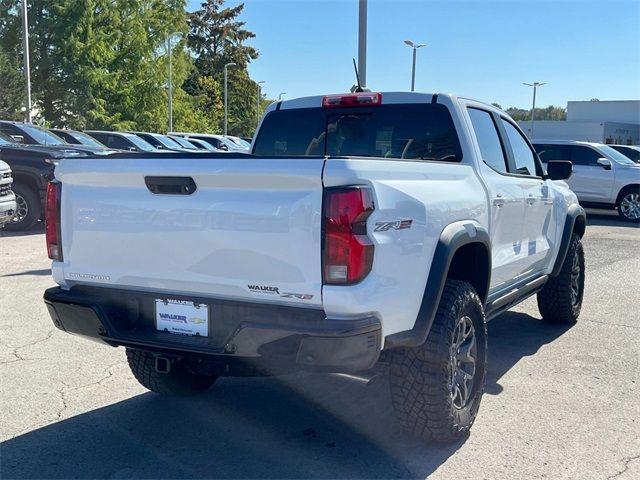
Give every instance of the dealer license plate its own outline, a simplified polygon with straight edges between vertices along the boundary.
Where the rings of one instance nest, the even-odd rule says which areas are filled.
[[[208,305],[188,301],[173,299],[155,299],[155,313],[157,330],[177,334],[193,336],[208,336],[209,318],[209,309]]]

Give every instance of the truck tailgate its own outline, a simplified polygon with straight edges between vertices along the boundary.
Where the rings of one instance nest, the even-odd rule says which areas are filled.
[[[322,158],[304,158],[284,159],[251,157],[227,158],[138,158],[64,159],[56,170],[56,178],[62,183],[61,220],[63,262],[54,262],[54,276],[62,285],[89,284],[131,289],[252,301],[317,305],[321,304],[321,250]],[[196,191],[177,194],[153,192],[147,183],[158,183],[158,177],[178,177],[175,183],[193,179]]]

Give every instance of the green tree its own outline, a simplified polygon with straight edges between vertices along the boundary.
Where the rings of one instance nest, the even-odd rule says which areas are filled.
[[[17,61],[9,55],[6,54],[0,46],[0,118],[3,119],[19,121],[25,119],[22,110],[25,106],[25,84],[23,76]]]
[[[215,80],[218,86],[222,86],[224,79],[224,65],[228,63],[237,64],[228,69],[228,77],[229,133],[239,135],[250,135],[254,130],[256,125],[257,107],[257,84],[251,80],[247,71],[247,65],[258,57],[258,51],[244,43],[256,36],[244,28],[245,23],[237,19],[244,9],[244,3],[234,7],[224,8],[224,0],[205,0],[200,9],[190,14],[188,18],[189,30],[188,45],[195,57],[195,68],[184,86],[186,91],[195,96],[203,95],[208,97],[204,104],[206,108],[223,108],[222,102],[218,103],[218,88],[212,88],[211,80]],[[223,130],[223,111],[206,113],[215,123],[215,131],[219,132]]]

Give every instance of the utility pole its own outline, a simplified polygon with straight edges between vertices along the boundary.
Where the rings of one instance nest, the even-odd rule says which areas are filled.
[[[366,73],[367,38],[367,0],[359,0],[359,22],[358,45],[358,74],[361,86],[365,88],[367,84]]]
[[[531,117],[530,124],[531,122],[530,133],[530,139],[534,139],[534,118],[535,112],[536,96],[536,92],[537,88],[547,84],[543,82],[534,82],[532,83],[523,83],[523,85],[533,87],[533,101],[531,113]]]
[[[256,125],[259,123],[260,119],[260,115],[261,95],[261,85],[265,83],[265,81],[258,81],[257,84],[257,100],[256,121]]]
[[[415,84],[416,62],[416,53],[417,49],[426,46],[426,44],[417,44],[410,40],[405,40],[404,43],[408,45],[412,48],[413,52],[412,75],[411,87],[411,91],[414,92],[415,90]]]
[[[29,51],[28,28],[27,0],[22,0],[23,35],[24,62],[24,66],[26,81],[26,119],[30,124],[32,121],[32,108],[31,91],[30,68]]]
[[[234,66],[237,64],[230,62],[224,65],[224,134],[226,137],[228,130],[228,72],[227,70],[229,66]]]
[[[168,120],[169,126],[168,131],[171,132],[173,131],[173,115],[172,92],[172,49],[171,42],[173,37],[177,35],[181,35],[181,32],[174,32],[167,37],[167,50],[169,62],[168,79]]]

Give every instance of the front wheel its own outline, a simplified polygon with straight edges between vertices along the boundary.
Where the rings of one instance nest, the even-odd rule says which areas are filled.
[[[31,229],[39,219],[42,212],[42,206],[38,194],[28,187],[19,183],[17,183],[12,186],[16,201],[16,211],[12,220],[5,225],[6,231],[25,231]]]
[[[585,272],[585,263],[583,245],[579,235],[573,234],[571,239],[570,246],[559,274],[555,277],[550,279],[545,286],[537,295],[537,302],[539,311],[545,321],[552,323],[575,323],[580,313],[584,294]]]
[[[127,348],[126,352],[128,363],[133,374],[140,384],[149,390],[162,394],[169,395],[189,396],[204,392],[216,381],[217,376],[192,371],[185,362],[179,360],[172,363],[169,373],[161,373],[156,370],[156,355],[146,351]]]
[[[619,214],[624,220],[631,222],[640,222],[640,187],[636,186],[636,187],[627,188],[620,195],[616,206]]]
[[[408,432],[429,441],[444,443],[454,441],[464,436],[472,425],[477,414],[484,389],[487,353],[487,337],[485,319],[482,303],[474,288],[467,282],[447,279],[433,325],[425,343],[419,347],[395,349],[391,354],[390,383],[393,406],[399,421]]]

